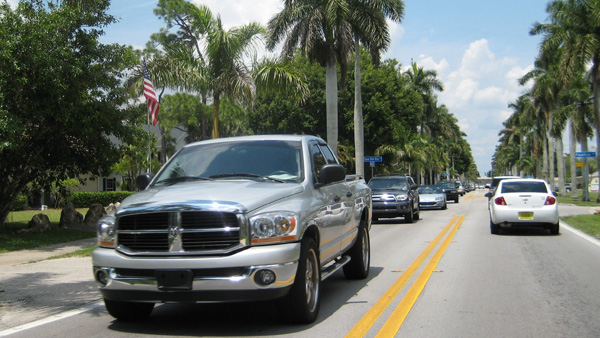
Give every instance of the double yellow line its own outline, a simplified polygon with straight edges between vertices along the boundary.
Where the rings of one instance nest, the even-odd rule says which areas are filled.
[[[464,220],[465,216],[453,216],[453,218],[410,266],[348,333],[345,337],[364,337],[369,330],[423,263],[449,230],[452,228],[451,232],[446,238],[420,274],[415,282],[390,316],[376,336],[377,337],[393,337],[397,332],[419,296],[454,235]]]

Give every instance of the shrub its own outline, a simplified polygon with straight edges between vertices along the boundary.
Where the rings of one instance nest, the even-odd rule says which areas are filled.
[[[70,196],[70,200],[73,204],[75,208],[86,208],[93,204],[97,203],[106,206],[110,205],[112,203],[120,202],[127,197],[133,194],[135,192],[125,191],[106,191],[104,192],[75,192]]]
[[[27,205],[27,197],[22,195],[19,195],[16,199],[12,206],[12,211],[21,211],[26,209]]]

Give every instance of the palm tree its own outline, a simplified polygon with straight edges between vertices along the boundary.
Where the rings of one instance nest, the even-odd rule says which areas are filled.
[[[404,5],[401,0],[375,0],[371,1],[349,0],[350,10],[350,20],[354,34],[355,70],[355,91],[354,114],[354,130],[355,152],[356,174],[360,175],[364,175],[364,133],[362,103],[361,74],[360,63],[360,43],[368,49],[375,64],[379,63],[380,55],[389,46],[390,40],[386,18],[388,18],[395,22],[399,23],[403,17]]]
[[[264,28],[258,23],[251,23],[225,30],[219,15],[214,16],[208,7],[204,5],[195,5],[182,0],[160,0],[156,12],[158,16],[166,20],[169,28],[174,26],[178,27],[177,35],[180,39],[189,45],[195,59],[198,72],[206,79],[201,88],[212,93],[213,103],[213,125],[212,138],[219,138],[219,112],[221,99],[225,96],[241,102],[250,102],[255,98],[256,88],[250,69],[245,64],[245,57],[251,56],[260,38],[265,32]]]
[[[590,71],[593,87],[593,104],[597,149],[600,150],[600,1],[574,0],[555,0],[548,4],[547,9],[549,15],[550,23],[545,24],[535,23],[530,33],[534,35],[540,34],[544,35],[541,47],[542,51],[553,51],[558,49],[562,50],[560,62],[561,76],[568,79],[574,76],[580,71],[585,68],[586,64],[591,63]],[[600,167],[600,156],[596,156],[598,167]],[[600,192],[596,201],[600,204]]]
[[[284,39],[281,55],[291,58],[300,47],[300,52],[309,58],[318,62],[326,68],[326,103],[327,125],[327,141],[332,150],[337,154],[338,129],[337,76],[337,62],[345,63],[351,51],[353,43],[352,29],[349,20],[349,3],[345,0],[319,0],[315,1],[303,0],[285,0],[283,10],[272,18],[268,24],[267,49],[272,50]]]
[[[421,117],[421,124],[420,133],[423,133],[428,124],[428,121],[434,117],[436,106],[435,94],[433,94],[433,90],[444,91],[443,84],[437,77],[437,72],[434,70],[426,70],[422,67],[418,67],[417,62],[412,62],[411,68],[410,68],[404,73],[408,78],[411,84],[422,95],[424,107],[423,109],[423,113]]]

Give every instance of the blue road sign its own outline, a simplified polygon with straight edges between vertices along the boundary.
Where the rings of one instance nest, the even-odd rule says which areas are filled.
[[[596,157],[596,153],[594,152],[576,152],[575,155],[575,157]]]
[[[364,162],[382,162],[382,156],[365,156],[364,158]]]

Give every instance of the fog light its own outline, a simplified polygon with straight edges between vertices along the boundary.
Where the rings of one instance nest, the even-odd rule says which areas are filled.
[[[103,286],[106,286],[108,283],[108,276],[106,271],[102,269],[98,269],[96,273],[96,278],[97,282]]]
[[[259,270],[255,275],[255,281],[258,285],[265,286],[266,286],[275,282],[276,277],[274,272],[270,270]]]

